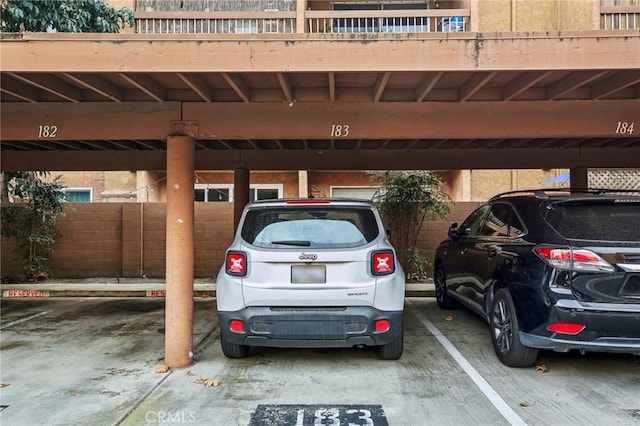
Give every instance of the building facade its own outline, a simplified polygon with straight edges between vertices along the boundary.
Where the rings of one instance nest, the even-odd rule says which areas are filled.
[[[341,0],[335,1],[313,0],[304,1],[286,0],[205,0],[188,2],[161,0],[109,0],[114,7],[128,7],[136,12],[136,26],[123,31],[144,34],[173,33],[224,33],[274,34],[299,32],[348,34],[389,33],[439,33],[479,31],[543,31],[636,29],[640,27],[640,2],[636,0],[585,0],[581,1],[549,0],[495,0],[491,1],[465,0],[397,0],[377,1]],[[347,196],[370,197],[375,188],[363,171],[283,170],[279,171],[252,171],[250,179],[250,199],[307,196]],[[166,200],[165,171],[91,172],[62,172],[70,201],[129,202],[161,202]],[[499,192],[543,186],[568,184],[567,169],[525,169],[481,170],[436,170],[445,183],[445,189],[455,201],[481,201]],[[196,172],[194,198],[196,202],[233,201],[233,170],[223,171],[202,170]],[[300,10],[310,13],[300,24]],[[268,14],[278,14],[274,19]]]

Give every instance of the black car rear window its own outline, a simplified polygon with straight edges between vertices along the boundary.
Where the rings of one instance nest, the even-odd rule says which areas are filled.
[[[305,207],[303,208],[270,208],[250,210],[244,221],[241,232],[242,237],[246,242],[259,247],[276,247],[285,248],[293,246],[324,248],[339,248],[356,247],[373,241],[379,234],[378,226],[373,211],[369,209],[360,208],[316,207]]]
[[[576,203],[568,202],[551,205],[551,210],[547,217],[549,224],[567,239],[575,239],[599,241],[631,241],[636,242],[640,241],[640,202],[636,202],[620,200],[608,200],[600,202],[582,202]]]

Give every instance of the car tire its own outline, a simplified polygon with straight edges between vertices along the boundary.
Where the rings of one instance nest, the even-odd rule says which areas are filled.
[[[511,367],[528,367],[534,364],[539,354],[539,350],[522,345],[519,339],[518,335],[520,331],[515,308],[511,295],[507,289],[501,289],[496,292],[492,305],[490,315],[491,337],[493,347],[496,354],[500,361],[504,364]]]
[[[447,290],[446,280],[446,276],[443,265],[440,263],[438,263],[435,269],[434,276],[434,280],[436,297],[436,301],[439,308],[449,310],[454,309],[458,307],[458,302],[450,296]]]
[[[249,352],[249,346],[245,345],[237,344],[230,342],[223,336],[221,336],[221,341],[220,339],[222,351],[225,357],[230,358],[243,358],[247,356]]]
[[[378,354],[380,359],[385,360],[396,360],[400,358],[403,352],[403,330],[402,328],[398,337],[388,344],[378,346]]]

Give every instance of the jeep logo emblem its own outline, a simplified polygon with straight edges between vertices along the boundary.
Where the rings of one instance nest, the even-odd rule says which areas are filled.
[[[308,254],[302,253],[299,257],[300,260],[303,261],[313,261],[317,260],[317,254]]]

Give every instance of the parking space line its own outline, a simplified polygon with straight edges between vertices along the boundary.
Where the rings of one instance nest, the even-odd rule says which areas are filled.
[[[12,321],[6,324],[1,326],[0,329],[1,330],[20,323],[33,319],[51,312],[51,310],[47,310],[36,314],[30,315],[29,316]]]
[[[410,306],[412,311],[422,323],[441,344],[493,405],[511,425],[527,425],[508,405],[502,398],[480,374],[430,320],[416,308],[410,300],[406,298],[406,303]]]

